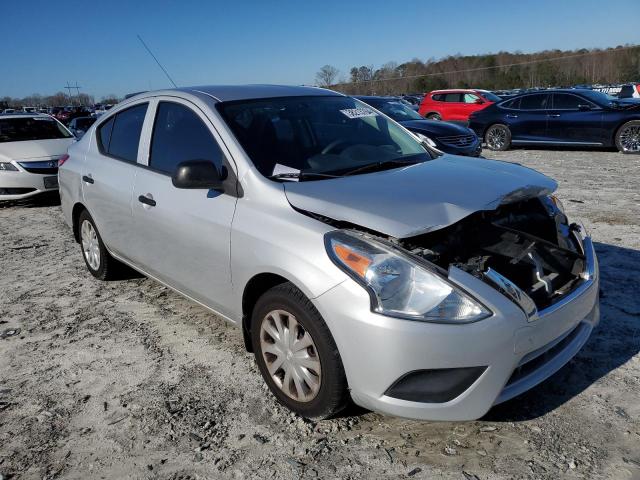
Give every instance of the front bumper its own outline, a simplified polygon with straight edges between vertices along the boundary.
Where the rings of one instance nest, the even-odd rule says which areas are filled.
[[[585,343],[599,319],[598,269],[592,242],[587,238],[584,244],[589,276],[576,290],[552,306],[538,313],[538,317],[532,322],[518,305],[484,282],[460,270],[451,268],[449,278],[480,300],[495,313],[492,317],[475,323],[460,325],[427,323],[386,317],[371,312],[369,294],[353,281],[347,280],[314,300],[316,306],[329,326],[340,352],[354,403],[377,412],[410,418],[429,420],[472,420],[483,416],[494,404],[513,398],[543,381],[567,363]],[[428,369],[455,369],[481,366],[487,368],[467,389],[451,400],[443,403],[427,403],[403,400],[385,395],[388,388],[407,373]]]
[[[27,165],[30,163],[43,163],[41,162],[29,162],[25,161],[17,162],[15,161],[11,163],[19,170],[15,171],[0,171],[0,201],[9,200],[17,200],[31,197],[39,194],[45,192],[58,190],[57,181],[53,182],[53,178],[57,177],[57,173],[53,173],[41,174],[28,172],[21,164]],[[45,181],[45,178],[52,179]]]

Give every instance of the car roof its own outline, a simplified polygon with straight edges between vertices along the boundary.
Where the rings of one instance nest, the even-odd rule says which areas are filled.
[[[243,100],[269,98],[303,96],[345,96],[341,93],[317,87],[307,86],[292,86],[260,84],[253,84],[249,85],[214,85],[185,87],[174,89],[145,92],[126,100],[150,97],[160,94],[170,94],[177,91],[191,94],[199,96],[204,95],[211,98],[217,102],[223,102]]]
[[[465,92],[487,92],[486,90],[476,89],[465,89],[462,88],[458,89],[448,89],[434,90],[428,93],[446,93]]]
[[[35,112],[33,113],[29,113],[21,112],[19,113],[0,113],[0,118],[32,118],[36,117],[47,118],[53,118],[49,115]]]

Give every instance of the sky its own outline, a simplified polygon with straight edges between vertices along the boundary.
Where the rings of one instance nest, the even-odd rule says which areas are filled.
[[[171,87],[170,83],[135,36],[142,37],[179,86],[254,83],[313,84],[318,68],[326,64],[335,65],[346,79],[353,65],[381,65],[389,61],[403,62],[416,58],[424,60],[458,54],[474,54],[508,51],[532,52],[547,49],[569,49],[603,47],[640,43],[640,0],[536,0],[525,2],[517,0],[468,1],[368,0],[278,1],[104,0],[97,2],[82,0],[0,0],[0,34],[4,43],[0,50],[0,96],[22,97],[35,93],[47,95],[64,90],[65,84],[78,82],[82,91],[97,97]]]

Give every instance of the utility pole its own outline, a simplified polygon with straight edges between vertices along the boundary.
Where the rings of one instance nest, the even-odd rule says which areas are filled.
[[[78,85],[77,81],[75,81],[75,85],[70,85],[70,84],[67,80],[67,84],[64,88],[69,91],[68,92],[70,103],[72,103],[72,95],[71,91],[75,89],[77,98],[79,99],[79,91],[82,87]]]

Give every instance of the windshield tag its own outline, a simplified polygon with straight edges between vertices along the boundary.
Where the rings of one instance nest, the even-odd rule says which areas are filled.
[[[291,173],[292,174],[299,174],[300,170],[280,164],[276,163],[273,170],[272,175],[287,174]],[[298,179],[296,178],[286,178],[283,180],[298,181]]]
[[[368,117],[373,117],[378,115],[375,112],[369,109],[365,108],[356,108],[352,109],[344,109],[339,111],[349,118],[353,119],[357,118]]]

